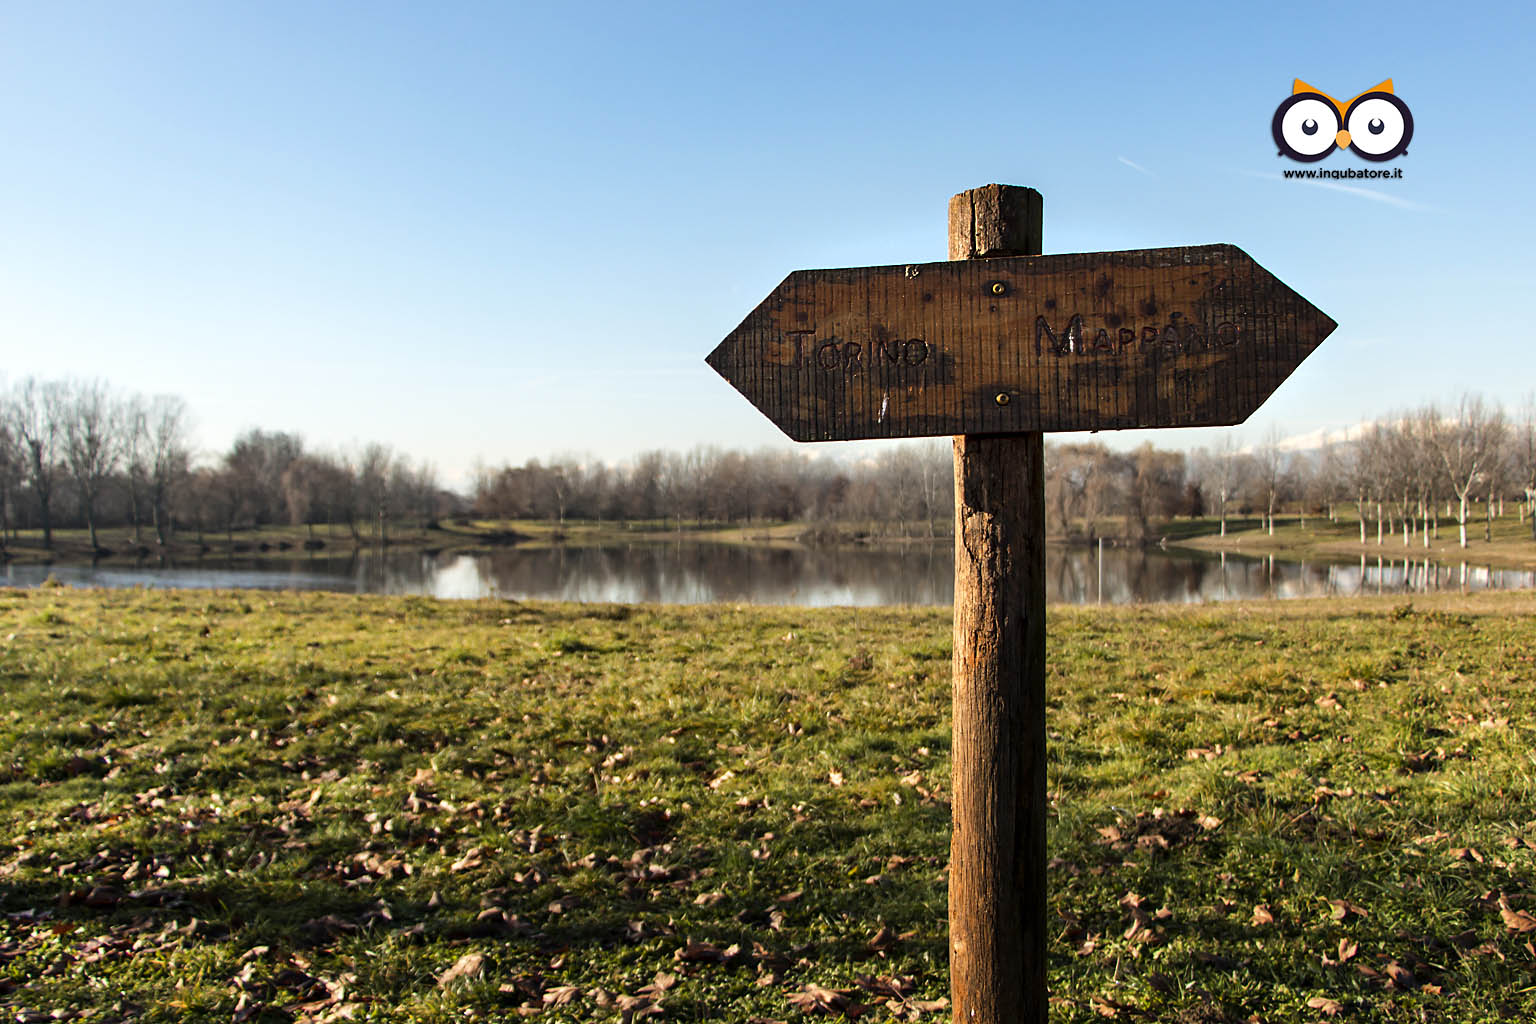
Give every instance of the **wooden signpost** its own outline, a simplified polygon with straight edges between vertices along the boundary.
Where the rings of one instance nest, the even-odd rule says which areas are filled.
[[[793,272],[708,357],[709,364],[796,441],[955,435],[956,553],[953,662],[952,835],[949,888],[952,1019],[973,1024],[1046,1021],[1045,537],[1043,431],[1235,424],[1247,418],[1337,325],[1233,245],[1041,256],[1041,196],[1031,189],[989,184],[954,196],[949,205],[949,263]]]

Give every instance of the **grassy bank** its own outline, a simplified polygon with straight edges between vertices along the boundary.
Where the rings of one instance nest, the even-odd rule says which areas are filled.
[[[18,564],[69,563],[133,564],[164,559],[185,563],[199,558],[284,559],[345,555],[358,549],[377,547],[377,539],[367,529],[354,536],[343,524],[332,528],[319,527],[312,532],[301,526],[269,526],[236,530],[231,533],[178,530],[161,546],[150,529],[142,529],[137,537],[128,526],[98,530],[98,546],[93,549],[86,529],[54,529],[52,548],[45,547],[41,530],[23,530],[5,545],[3,557]],[[386,538],[391,548],[442,549],[448,547],[483,545],[496,538],[491,531],[472,528],[410,526],[389,530]]]
[[[681,540],[782,547],[858,545],[905,547],[914,544],[949,544],[948,524],[861,522],[818,523],[761,521],[747,524],[664,520],[592,521],[444,519],[430,526],[393,524],[385,535],[390,550],[477,552],[503,547],[592,546]],[[1374,519],[1367,522],[1367,543],[1359,542],[1359,525],[1352,508],[1341,508],[1335,521],[1319,516],[1278,515],[1272,536],[1259,516],[1229,516],[1224,537],[1217,517],[1180,518],[1152,525],[1149,543],[1297,560],[1406,559],[1536,570],[1536,541],[1510,505],[1508,514],[1493,521],[1491,541],[1484,541],[1484,522],[1478,509],[1468,527],[1469,547],[1460,548],[1455,521],[1444,520],[1428,547],[1417,534],[1405,545],[1400,534],[1385,534],[1378,545]],[[136,538],[129,527],[100,530],[98,562],[127,565],[164,559],[185,563],[201,557],[263,560],[342,556],[381,545],[371,522],[353,532],[343,524],[308,528],[276,525],[199,535],[183,528],[162,548],[146,528]],[[77,564],[92,561],[93,550],[84,529],[55,530],[53,550],[43,548],[41,530],[23,530],[0,551],[0,561]],[[1051,533],[1051,543],[1081,543],[1099,535],[1116,539],[1129,531],[1120,518],[1103,517],[1092,522],[1074,521],[1070,535]]]
[[[444,520],[430,526],[390,526],[381,542],[371,524],[360,527],[356,536],[343,525],[315,528],[274,525],[220,532],[178,531],[162,546],[147,528],[136,537],[128,526],[100,529],[94,550],[85,529],[55,529],[52,548],[45,547],[41,530],[23,530],[0,549],[0,560],[23,564],[81,564],[132,565],[163,560],[184,563],[201,559],[284,560],[346,556],[359,550],[478,552],[514,545],[525,547],[582,546],[685,540],[757,545],[796,546],[816,532],[806,523],[759,523],[746,526],[708,523],[679,525],[660,521],[608,522],[580,521]],[[815,542],[853,542],[855,535],[869,539],[868,529],[854,526],[847,532],[822,530]],[[880,536],[874,542],[897,541],[910,539]]]
[[[70,591],[0,591],[0,999],[19,1019],[274,1021],[539,1019],[790,1020],[819,1008],[879,1020],[946,1020],[945,867],[947,849],[949,623],[947,611],[614,607],[230,592]],[[1175,608],[1053,609],[1050,618],[1052,1020],[1493,1021],[1536,1017],[1536,686],[1536,596],[1494,595]]]
[[[1536,569],[1536,540],[1532,540],[1529,522],[1519,522],[1512,505],[1508,514],[1493,521],[1490,540],[1485,540],[1485,520],[1473,517],[1468,524],[1468,548],[1460,547],[1457,523],[1442,519],[1437,536],[1431,536],[1429,546],[1424,546],[1422,534],[1415,533],[1405,546],[1401,533],[1384,533],[1378,545],[1375,520],[1366,521],[1366,542],[1361,544],[1359,520],[1353,510],[1340,510],[1335,521],[1319,516],[1277,516],[1273,536],[1259,517],[1229,517],[1226,537],[1220,535],[1220,521],[1209,517],[1171,522],[1160,530],[1171,545],[1255,555],[1270,555],[1291,560],[1344,560],[1382,557],[1389,560],[1427,560],[1446,565],[1468,564],[1521,569]]]

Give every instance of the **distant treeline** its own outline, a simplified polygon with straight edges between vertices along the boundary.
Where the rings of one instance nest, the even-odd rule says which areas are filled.
[[[1159,524],[1180,516],[1219,516],[1224,534],[1227,514],[1264,515],[1271,531],[1277,513],[1335,515],[1340,504],[1354,506],[1364,539],[1367,520],[1380,532],[1403,531],[1406,538],[1451,516],[1464,526],[1473,500],[1485,500],[1490,516],[1508,497],[1522,502],[1522,516],[1536,493],[1536,408],[1528,406],[1517,424],[1501,410],[1469,396],[1448,412],[1432,406],[1388,417],[1345,440],[1293,453],[1282,448],[1277,434],[1250,450],[1240,450],[1231,432],[1215,448],[1186,453],[1145,445],[1132,451],[1115,451],[1098,442],[1051,443],[1046,448],[1046,501],[1049,526],[1055,535],[1088,539],[1102,534],[1142,541],[1156,537]],[[619,467],[573,458],[481,470],[471,498],[477,515],[498,518],[657,520],[698,524],[791,521],[865,525],[877,531],[933,534],[950,528],[953,511],[952,457],[948,443],[928,441],[891,448],[874,457],[850,462],[811,452],[744,452],[714,448],[648,453]]]
[[[1156,520],[1184,514],[1218,516],[1223,535],[1228,514],[1261,515],[1272,534],[1276,514],[1323,514],[1335,519],[1340,505],[1354,506],[1363,543],[1370,525],[1378,535],[1400,531],[1405,541],[1417,537],[1426,544],[1444,516],[1460,523],[1460,544],[1467,547],[1467,524],[1473,502],[1482,501],[1488,519],[1502,513],[1505,499],[1516,499],[1519,515],[1528,516],[1536,496],[1536,405],[1528,404],[1517,421],[1477,397],[1465,397],[1449,411],[1433,405],[1384,417],[1344,439],[1297,451],[1284,450],[1276,433],[1252,449],[1240,450],[1229,432],[1217,446],[1185,454],[1160,451],[1149,446],[1118,454],[1096,444],[1047,446],[1046,462],[1048,515],[1059,530],[1095,532],[1100,521],[1120,522],[1129,536],[1148,537]]]
[[[824,455],[775,450],[748,452],[702,447],[686,452],[650,451],[618,467],[567,457],[479,471],[474,484],[471,503],[478,516],[508,518],[671,521],[677,525],[801,521],[832,523],[857,522],[912,529],[931,535],[952,515],[952,464],[948,442],[924,441],[888,449],[873,458],[848,462]]]
[[[367,533],[384,540],[391,521],[423,524],[461,510],[461,499],[441,488],[431,465],[414,463],[377,443],[344,453],[310,452],[297,434],[252,429],[238,437],[227,452],[196,459],[185,402],[180,397],[125,395],[98,381],[39,381],[28,377],[0,396],[0,548],[21,529],[41,530],[45,547],[52,548],[54,529],[87,527],[92,548],[100,548],[98,528],[130,525],[135,543],[169,544],[177,531],[225,532],[280,523],[342,530],[359,542]]]
[[[87,527],[94,547],[100,526],[131,526],[136,542],[148,535],[165,545],[176,531],[223,532],[280,523],[385,540],[391,524],[429,525],[445,517],[650,522],[676,526],[800,522],[829,530],[931,536],[950,530],[953,507],[951,451],[947,441],[931,440],[890,447],[866,458],[839,458],[813,450],[744,452],[703,446],[686,452],[650,451],[619,465],[571,456],[479,469],[467,497],[442,489],[433,469],[374,443],[341,453],[309,450],[297,434],[254,429],[240,435],[226,452],[195,458],[185,403],[179,397],[119,395],[102,382],[24,380],[0,395],[0,545],[21,529],[41,530],[48,545],[56,527]],[[1118,452],[1096,442],[1052,442],[1046,449],[1047,524],[1057,537],[1156,539],[1162,524],[1178,516],[1203,516],[1251,515],[1310,514],[1334,516],[1342,505],[1354,509],[1363,541],[1369,531],[1427,537],[1444,516],[1460,522],[1463,545],[1474,502],[1491,518],[1512,498],[1523,517],[1536,499],[1536,404],[1528,403],[1517,418],[1470,396],[1448,411],[1432,406],[1386,417],[1345,440],[1293,453],[1281,448],[1278,434],[1244,451],[1230,432],[1215,447],[1187,453],[1147,446]]]

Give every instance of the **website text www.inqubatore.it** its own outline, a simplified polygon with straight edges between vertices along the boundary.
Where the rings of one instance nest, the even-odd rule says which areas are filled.
[[[1375,169],[1288,169],[1283,171],[1283,176],[1288,179],[1292,178],[1305,179],[1399,179],[1403,177],[1402,168]]]

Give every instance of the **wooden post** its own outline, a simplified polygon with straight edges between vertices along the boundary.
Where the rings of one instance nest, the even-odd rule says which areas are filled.
[[[956,523],[953,676],[953,826],[949,883],[950,962],[953,1020],[967,1024],[1044,1024],[1047,1016],[1046,974],[1045,535],[1043,432],[1006,435],[967,435],[954,437]],[[949,207],[949,259],[1040,254],[1042,246],[1041,195],[1032,189],[990,184],[952,197]]]
[[[1046,889],[1044,431],[1241,423],[1334,328],[1335,322],[1231,244],[1042,257],[1041,196],[1032,189],[988,184],[949,201],[949,262],[793,272],[711,352],[706,361],[792,439],[812,441],[955,435],[956,565],[953,684],[953,829],[950,872],[950,953],[954,1019],[969,1024],[1045,1024]]]

